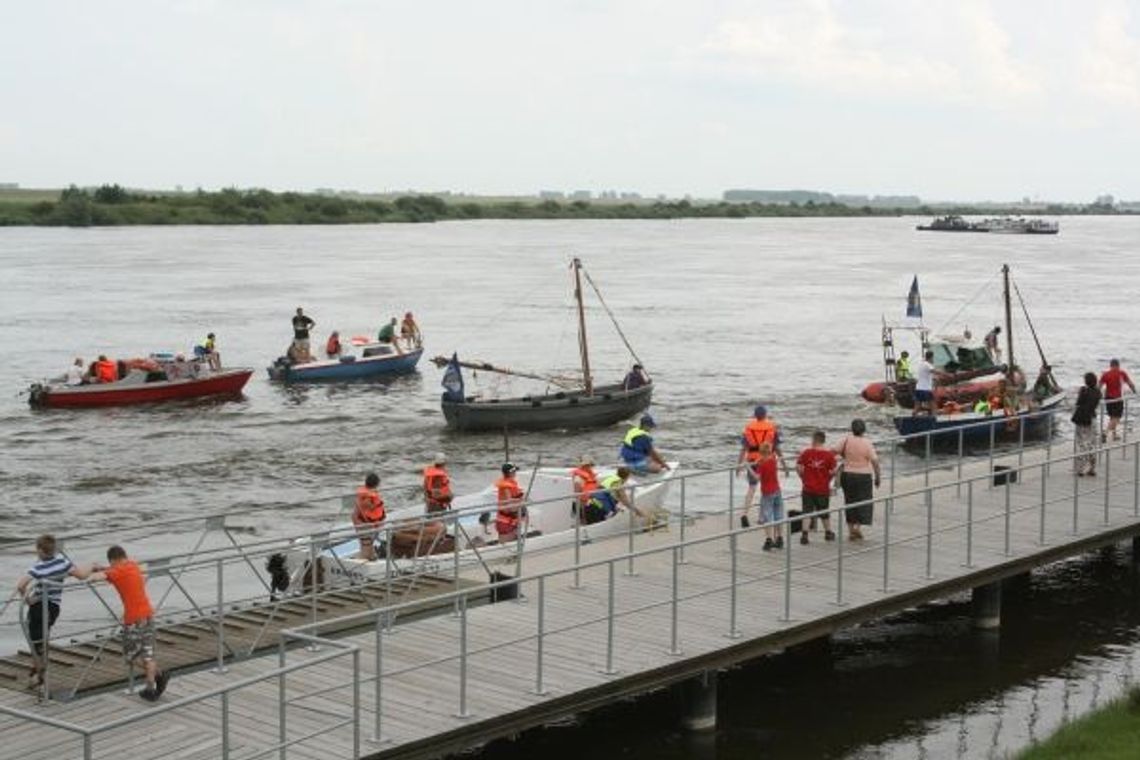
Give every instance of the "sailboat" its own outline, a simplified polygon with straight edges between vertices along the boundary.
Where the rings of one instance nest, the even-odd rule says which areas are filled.
[[[459,360],[457,354],[450,357],[437,356],[432,361],[438,366],[445,367],[441,405],[448,427],[460,431],[544,430],[605,427],[638,415],[650,406],[653,389],[653,380],[645,372],[631,373],[635,381],[596,386],[592,377],[587,337],[582,288],[583,269],[580,259],[574,258],[571,264],[574,276],[581,369],[581,378],[566,378],[519,371],[483,362]],[[509,398],[484,398],[466,395],[462,368],[541,380],[557,388],[554,392]],[[589,275],[584,275],[614,323],[619,335],[636,361],[638,369],[642,366]]]
[[[897,431],[905,437],[934,431],[933,443],[955,443],[960,436],[966,441],[1011,440],[1048,437],[1054,429],[1052,417],[1065,401],[1065,394],[1056,383],[1019,290],[1017,295],[1041,361],[1041,368],[1032,386],[1027,386],[1026,377],[1015,363],[1010,270],[1007,264],[1002,269],[1005,328],[1007,355],[1004,370],[1007,402],[1003,408],[990,411],[977,411],[949,402],[937,407],[934,414],[899,413],[892,418]],[[920,437],[913,442],[924,443]]]

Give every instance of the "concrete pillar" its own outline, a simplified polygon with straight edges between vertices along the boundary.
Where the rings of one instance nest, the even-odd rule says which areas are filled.
[[[1001,582],[997,582],[973,588],[972,593],[972,603],[974,627],[983,630],[991,630],[1000,628],[1001,622]]]
[[[682,724],[688,731],[710,731],[716,729],[717,715],[717,671],[704,671],[699,675],[680,684],[680,695],[682,702]]]
[[[1135,565],[1140,565],[1140,536],[1134,536],[1131,541],[1131,553],[1132,563]]]

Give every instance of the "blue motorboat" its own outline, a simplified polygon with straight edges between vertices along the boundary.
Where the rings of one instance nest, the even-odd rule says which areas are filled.
[[[391,344],[373,343],[361,346],[361,355],[343,355],[337,358],[299,363],[293,363],[286,357],[279,357],[267,370],[270,380],[288,383],[329,382],[363,380],[414,372],[423,352],[422,346],[400,354]]]
[[[894,416],[894,424],[899,434],[908,438],[907,444],[921,447],[925,447],[927,434],[933,433],[930,437],[932,446],[941,447],[956,445],[960,438],[964,445],[977,444],[987,444],[992,440],[996,442],[1041,439],[1048,438],[1056,428],[1056,422],[1053,418],[1063,405],[1066,397],[1065,393],[1059,392],[1014,413],[949,412],[941,411],[935,414],[900,415]]]

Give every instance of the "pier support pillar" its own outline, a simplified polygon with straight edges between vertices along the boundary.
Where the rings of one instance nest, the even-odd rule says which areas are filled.
[[[715,730],[717,721],[717,671],[704,671],[699,675],[680,684],[680,697],[682,701],[682,724],[686,730],[697,732]]]
[[[976,587],[972,591],[973,627],[984,630],[992,630],[1000,628],[1001,622],[1001,581]]]
[[[1140,536],[1136,536],[1131,539],[1131,558],[1133,565],[1140,565]]]

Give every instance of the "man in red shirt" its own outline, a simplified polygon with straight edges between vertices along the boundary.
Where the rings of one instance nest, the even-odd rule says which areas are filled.
[[[832,530],[828,513],[831,484],[837,468],[837,459],[834,453],[824,446],[826,439],[824,431],[818,430],[813,433],[811,446],[801,452],[797,460],[797,469],[802,485],[802,504],[805,518],[809,512],[823,512],[822,519],[826,541],[835,541],[835,534]],[[808,533],[806,525],[801,532],[801,544],[809,544]]]
[[[156,701],[165,690],[168,680],[168,673],[159,670],[154,654],[155,631],[153,621],[153,609],[145,588],[146,578],[145,573],[139,565],[129,558],[121,546],[113,545],[107,551],[108,567],[96,566],[89,578],[93,580],[105,580],[115,588],[123,604],[122,634],[124,655],[133,669],[135,660],[142,659],[147,685],[139,695],[148,701]]]
[[[1123,394],[1123,385],[1127,384],[1134,395],[1136,392],[1136,387],[1127,373],[1121,369],[1119,359],[1113,358],[1110,362],[1110,368],[1102,374],[1099,380],[1099,385],[1104,388],[1105,406],[1109,419],[1106,429],[1107,434],[1110,434],[1113,441],[1117,440],[1116,429],[1124,410],[1124,403],[1121,399]]]

